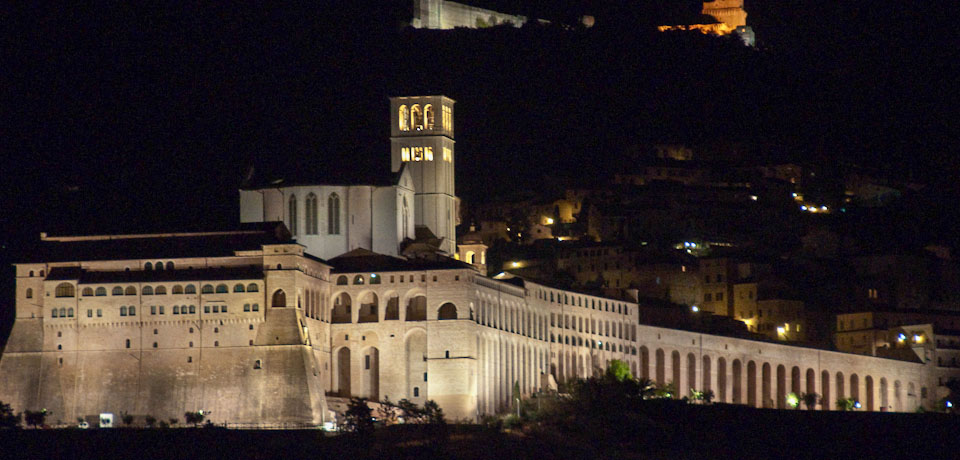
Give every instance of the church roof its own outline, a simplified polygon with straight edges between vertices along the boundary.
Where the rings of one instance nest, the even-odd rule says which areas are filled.
[[[412,271],[461,269],[475,270],[472,265],[444,256],[438,256],[427,258],[412,258],[408,259],[376,253],[362,248],[345,253],[326,262],[333,267],[332,273],[384,272]]]
[[[25,257],[20,263],[107,260],[158,259],[234,256],[236,251],[253,250],[261,250],[263,245],[274,244],[294,243],[282,223],[274,222],[242,224],[240,229],[235,231],[178,233],[131,235],[104,235],[77,237],[67,236],[60,237],[43,235],[42,239],[28,251],[24,251]]]
[[[241,190],[253,190],[299,186],[327,185],[338,186],[367,186],[384,187],[397,185],[406,165],[405,164],[396,172],[392,172],[387,168],[378,168],[374,170],[362,167],[334,169],[331,167],[319,166],[308,169],[297,169],[281,172],[256,174],[241,185]]]

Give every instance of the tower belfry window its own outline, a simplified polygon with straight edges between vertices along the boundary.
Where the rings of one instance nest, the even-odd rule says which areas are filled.
[[[435,112],[431,104],[424,105],[425,125],[425,129],[429,130],[433,130],[434,128]]]
[[[420,105],[413,105],[411,109],[411,119],[412,129],[418,131],[423,130],[424,126],[424,120],[422,111]]]
[[[444,105],[442,108],[442,119],[443,129],[447,131],[452,130],[452,111],[451,107]]]
[[[399,131],[409,131],[410,127],[409,122],[409,113],[408,109],[406,105],[401,105],[398,111]]]

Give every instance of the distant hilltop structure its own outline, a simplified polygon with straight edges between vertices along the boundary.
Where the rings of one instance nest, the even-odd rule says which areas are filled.
[[[413,0],[413,16],[411,20],[411,25],[416,28],[433,29],[451,29],[459,27],[472,28],[484,28],[504,24],[508,24],[519,27],[527,22],[527,18],[519,15],[513,15],[446,0]]]
[[[726,35],[733,33],[737,34],[747,46],[755,46],[755,35],[751,28],[746,23],[747,13],[743,7],[743,0],[714,0],[704,2],[701,13],[716,20],[716,23],[711,23],[680,25],[666,25],[658,27],[660,31],[681,30],[697,30],[705,34]]]

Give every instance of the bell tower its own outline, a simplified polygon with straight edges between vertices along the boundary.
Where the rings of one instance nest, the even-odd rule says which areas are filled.
[[[415,192],[415,225],[427,227],[435,236],[441,239],[440,248],[446,254],[452,256],[456,249],[455,227],[459,218],[459,200],[455,194],[453,105],[456,101],[441,95],[431,96],[395,97],[390,99],[391,115],[391,171],[396,172],[405,164],[414,182]]]

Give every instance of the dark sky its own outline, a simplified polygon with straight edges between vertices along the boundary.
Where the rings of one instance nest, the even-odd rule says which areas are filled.
[[[325,8],[320,1],[297,5],[38,7],[3,11],[2,127],[0,131],[3,241],[10,246],[41,231],[80,233],[222,226],[236,223],[237,188],[252,165],[258,174],[279,175],[289,171],[332,175],[344,169],[375,171],[388,169],[388,96],[443,92],[457,100],[458,191],[469,201],[524,188],[580,183],[624,166],[625,151],[654,142],[701,143],[749,143],[759,158],[775,153],[827,163],[841,157],[893,172],[918,172],[942,181],[958,171],[956,125],[951,108],[957,104],[957,46],[944,5],[877,6],[876,2],[751,1],[747,7],[761,46],[752,51],[722,39],[676,34],[650,34],[638,25],[696,13],[696,5],[679,1],[639,8],[634,2],[560,1],[540,7],[544,17],[570,18],[585,10],[598,16],[597,28],[568,33],[557,29],[438,32],[399,29],[408,1],[364,11],[363,1]]]

